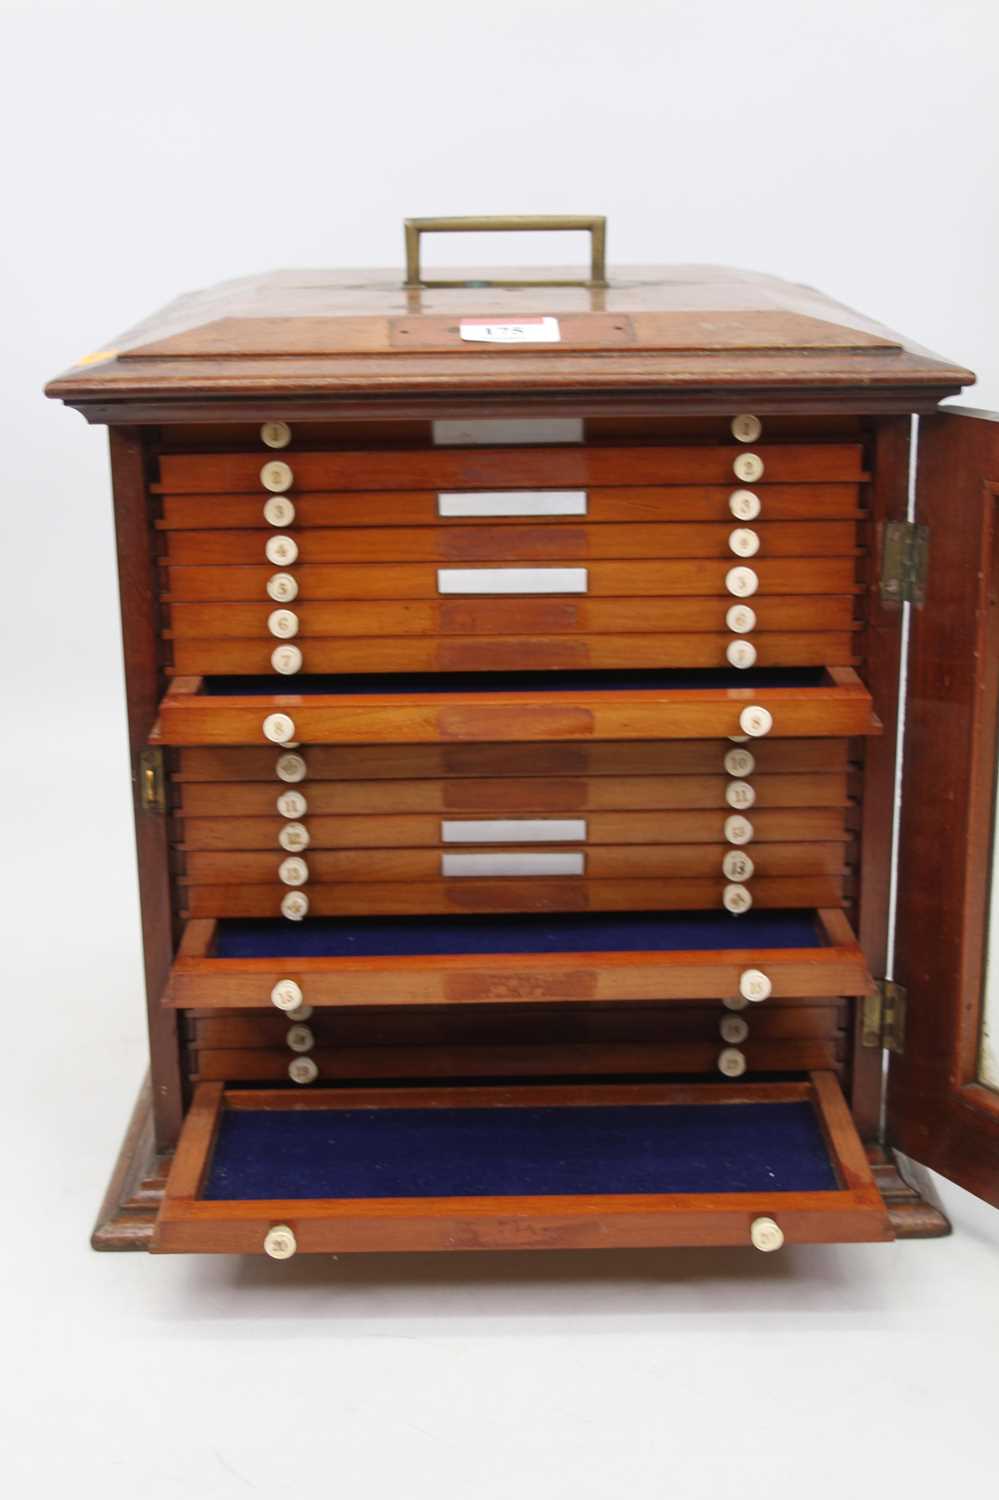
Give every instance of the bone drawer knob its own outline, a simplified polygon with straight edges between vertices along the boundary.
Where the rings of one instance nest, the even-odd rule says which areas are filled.
[[[307,799],[302,792],[295,790],[287,790],[280,793],[276,801],[276,810],[282,817],[290,819],[299,819],[307,814],[308,806]]]
[[[297,1240],[291,1228],[286,1225],[275,1225],[270,1228],[264,1239],[264,1251],[270,1257],[277,1260],[285,1260],[294,1256],[297,1250]]]
[[[762,434],[762,423],[757,415],[746,413],[735,415],[731,422],[730,429],[733,437],[740,442],[756,442]]]
[[[752,896],[746,887],[737,883],[730,883],[725,886],[722,897],[722,903],[726,910],[733,914],[738,915],[749,910],[753,904]]]
[[[260,481],[265,489],[274,493],[281,493],[288,490],[292,486],[294,478],[292,469],[288,463],[282,460],[273,460],[264,464],[260,472]],[[746,458],[752,455],[741,455]]]
[[[275,769],[278,779],[286,783],[296,783],[304,779],[307,774],[307,764],[301,755],[289,751],[278,758]]]
[[[274,527],[283,527],[291,525],[295,518],[295,507],[293,502],[285,496],[271,496],[265,503],[263,507],[263,515],[265,520]]]
[[[761,514],[762,506],[759,497],[752,491],[745,489],[739,489],[732,492],[729,498],[729,509],[732,516],[738,520],[749,521],[756,519]]]
[[[757,969],[748,969],[740,975],[739,986],[740,994],[748,1001],[755,1003],[761,1002],[769,998],[772,993],[772,982],[767,974]]]
[[[725,787],[725,799],[728,805],[734,809],[745,811],[754,805],[756,798],[755,790],[750,783],[742,780],[733,780]]]
[[[271,576],[266,585],[266,590],[269,597],[277,602],[284,603],[291,602],[298,596],[299,586],[297,581],[293,575],[284,572],[280,572]]]
[[[269,537],[265,545],[265,555],[267,560],[279,567],[285,567],[297,561],[299,551],[297,542],[291,537],[284,534],[280,534]]]
[[[756,592],[759,583],[758,576],[752,568],[744,566],[735,566],[727,572],[725,582],[726,588],[729,593],[740,598],[750,597]],[[277,541],[275,537],[270,541]]]
[[[745,558],[752,557],[760,550],[760,538],[758,533],[751,528],[735,528],[729,535],[728,543],[730,551],[737,556]]]
[[[301,649],[293,644],[282,644],[274,649],[271,655],[271,663],[274,670],[283,675],[294,675],[301,670],[304,658]]]
[[[750,633],[756,626],[758,620],[755,612],[749,605],[733,605],[726,613],[725,621],[727,628],[735,634],[744,635]]]
[[[742,639],[738,639],[729,643],[726,649],[726,658],[730,665],[743,671],[755,665],[757,658],[757,651],[755,646],[752,642]]]
[[[281,639],[288,639],[294,637],[298,632],[300,624],[297,614],[292,610],[281,608],[271,612],[268,618],[268,629],[271,634]]]
[[[308,1021],[312,1016],[314,1012],[314,1007],[308,1004],[303,1003],[292,1010],[285,1012],[287,1019],[297,1022],[302,1021]]]
[[[309,869],[305,860],[296,856],[291,856],[281,861],[278,870],[278,875],[281,882],[286,885],[294,887],[299,887],[307,883],[309,879]]]
[[[718,1056],[717,1064],[719,1071],[726,1077],[733,1078],[742,1076],[745,1072],[747,1065],[745,1056],[737,1047],[725,1047]]]
[[[757,1250],[767,1253],[780,1249],[784,1243],[784,1235],[778,1224],[770,1217],[763,1216],[757,1218],[752,1222],[750,1230],[751,1242]]]
[[[721,1020],[719,1026],[720,1034],[723,1040],[730,1044],[738,1044],[744,1042],[749,1034],[749,1026],[746,1020],[740,1015],[725,1015]]]
[[[754,835],[754,829],[750,820],[737,814],[726,818],[724,825],[724,836],[729,843],[740,846],[750,843]]]
[[[303,1002],[303,992],[301,987],[295,980],[287,978],[278,980],[274,985],[271,991],[271,1001],[279,1009],[286,1012],[292,1011],[300,1007]]]
[[[724,857],[722,864],[722,871],[727,880],[735,882],[743,882],[753,877],[755,869],[754,863],[748,854],[740,850],[729,850]]]
[[[735,1012],[741,1011],[746,1009],[749,1002],[741,995],[723,997],[722,1004],[727,1010]]]
[[[265,446],[274,449],[286,448],[290,444],[292,437],[292,430],[289,423],[279,420],[262,423],[260,430],[260,438]]]
[[[283,826],[278,835],[278,841],[281,848],[291,853],[295,853],[308,848],[310,841],[310,835],[304,824],[294,821]]]
[[[737,748],[726,752],[724,759],[724,768],[731,776],[743,778],[752,774],[755,769],[755,758],[749,750]]]
[[[286,1035],[286,1043],[290,1050],[298,1054],[306,1053],[312,1050],[315,1044],[315,1037],[311,1028],[303,1024],[294,1024],[289,1029]]]
[[[313,1083],[319,1075],[319,1069],[313,1058],[308,1056],[295,1056],[288,1065],[288,1075],[292,1082],[303,1086]]]
[[[764,473],[764,462],[757,454],[748,452],[737,455],[733,463],[733,470],[735,477],[744,483],[751,484],[761,479]]]
[[[262,728],[265,738],[274,743],[283,744],[295,739],[296,732],[294,722],[289,715],[282,713],[274,713],[269,715],[264,719]]]
[[[281,912],[283,916],[292,921],[302,921],[309,912],[309,897],[303,890],[290,890],[283,897],[281,903]]]
[[[751,738],[763,737],[769,733],[773,726],[773,718],[771,714],[766,708],[756,705],[751,705],[741,711],[739,719],[740,728]]]

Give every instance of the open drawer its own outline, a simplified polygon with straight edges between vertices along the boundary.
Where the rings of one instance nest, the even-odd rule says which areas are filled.
[[[610,739],[615,740],[792,737],[846,737],[880,732],[867,689],[851,667],[805,669],[527,673],[497,674],[483,692],[480,676],[296,677],[294,692],[275,692],[275,678],[176,677],[162,704],[155,742],[179,746],[283,744],[493,742]]]
[[[165,1002],[175,1007],[225,1008],[398,1005],[723,999],[738,995],[755,1002],[770,997],[828,998],[866,995],[873,987],[860,946],[840,910],[752,911],[737,917],[721,911],[325,919],[313,917],[301,923],[283,920],[196,919],[188,922],[168,983]]]
[[[307,1095],[198,1085],[171,1169],[151,1249],[161,1252],[267,1253],[282,1259],[296,1252],[397,1251],[651,1247],[677,1245],[758,1245],[891,1240],[893,1231],[834,1075],[816,1072],[803,1082],[750,1085],[586,1085],[322,1090]]]

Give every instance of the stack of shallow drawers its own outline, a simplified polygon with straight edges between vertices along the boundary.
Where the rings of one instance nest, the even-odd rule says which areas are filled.
[[[333,430],[270,421],[242,451],[169,451],[160,456],[157,525],[163,537],[163,628],[174,680],[160,722],[170,761],[177,913],[188,925],[170,990],[185,1013],[191,1078],[232,1082],[537,1077],[589,1074],[783,1074],[842,1067],[847,995],[863,993],[870,981],[842,910],[853,898],[857,737],[878,727],[853,669],[863,454],[857,437],[837,431],[765,439],[757,418],[740,414],[729,424],[573,444],[339,447]],[[511,961],[506,983],[457,979],[476,953]],[[435,954],[446,1011],[420,1008],[420,971]],[[515,956],[537,953],[570,960],[558,984]],[[400,969],[378,1007],[378,966],[410,959],[410,989]],[[350,989],[351,955],[371,961],[374,990]],[[684,967],[663,953],[695,955],[684,994]],[[657,953],[658,980],[640,970]]]

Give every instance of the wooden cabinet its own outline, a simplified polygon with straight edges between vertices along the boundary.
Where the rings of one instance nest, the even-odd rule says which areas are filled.
[[[999,490],[999,423],[936,409],[973,377],[813,293],[762,277],[708,268],[649,268],[508,288],[472,273],[443,288],[411,276],[276,273],[187,298],[54,381],[48,391],[110,429],[151,1042],[151,1079],[94,1238],[99,1247],[274,1254],[392,1249],[596,1247],[880,1240],[943,1222],[888,1186],[880,1128],[883,1046],[890,1046],[886,1139],[999,1204],[999,1098],[979,1067],[996,738],[995,497]],[[891,870],[903,664],[910,683],[897,882]],[[897,884],[897,949],[888,947]]]

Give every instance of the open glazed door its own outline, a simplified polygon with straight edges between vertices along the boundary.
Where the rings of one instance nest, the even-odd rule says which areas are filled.
[[[926,604],[912,611],[909,693],[902,806],[896,976],[909,995],[904,1053],[892,1056],[888,1092],[888,1136],[892,1144],[999,1207],[999,922],[989,920],[995,840],[997,729],[999,725],[999,414],[953,412],[922,419],[919,449],[917,521],[930,527]]]

